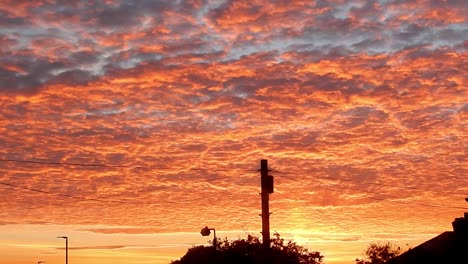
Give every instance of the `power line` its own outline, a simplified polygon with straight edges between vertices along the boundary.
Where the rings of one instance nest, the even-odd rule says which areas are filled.
[[[466,196],[466,194],[464,193],[459,193],[447,191],[445,191],[429,190],[421,188],[410,186],[402,186],[397,188],[404,189],[412,190],[427,191],[435,193],[446,194],[454,195],[453,194],[464,196]],[[344,181],[348,182],[355,183],[355,181],[350,179],[346,179],[327,176],[328,177],[318,176],[317,179],[327,180]],[[367,185],[372,185],[390,187],[394,188],[397,186],[383,183],[364,182],[360,182],[360,184]],[[297,181],[297,179],[283,175],[282,176],[282,177]],[[277,172],[281,174],[289,174],[291,173],[280,171],[274,171],[272,172]]]
[[[25,187],[5,182],[0,182],[0,184],[6,186],[30,191],[43,194],[54,195],[87,201],[92,201],[110,203],[133,204],[145,204],[144,202],[140,203],[136,203],[131,201],[103,200],[103,199],[90,198],[60,193],[53,193],[49,191],[42,190],[34,188]],[[71,166],[101,167],[112,167],[123,168],[129,166],[121,165],[93,164],[85,163],[78,163],[56,162],[43,161],[29,160],[5,159],[0,159],[0,162],[13,162],[17,163],[38,164],[48,165]],[[201,200],[207,197],[199,197],[201,198],[172,201],[159,201],[159,203],[182,204],[188,203]],[[240,170],[246,172],[252,173],[253,172],[257,172],[256,170],[236,169],[221,169],[224,171]],[[207,182],[220,180],[229,178],[231,177],[217,177],[219,178],[207,179]],[[208,169],[198,168],[189,168],[181,170],[192,170],[205,171]],[[136,166],[135,168],[146,168],[143,166]],[[119,196],[126,194],[124,192],[123,194],[119,194]],[[231,189],[235,187],[230,187],[227,189]],[[218,169],[217,169],[217,171],[222,171]],[[169,168],[163,168],[166,169],[171,169]],[[145,167],[148,168],[149,166]]]
[[[69,166],[73,166],[94,167],[105,167],[110,168],[114,167],[119,168],[127,167],[128,166],[121,165],[117,165],[97,164],[75,163],[61,162],[40,161],[34,160],[26,160],[6,159],[0,159],[0,162],[11,162],[20,163],[37,164],[52,165]]]
[[[62,162],[31,160],[7,159],[0,159],[0,162],[7,162],[29,164],[54,165],[61,166],[66,166],[89,167],[93,167],[116,168],[122,168],[145,169],[168,170],[193,171],[224,171],[222,172],[231,171],[256,172],[256,170],[243,169],[229,168],[219,168],[211,169],[213,168],[208,169],[204,168],[188,168],[166,167],[158,167],[150,165],[137,165],[133,166],[129,165],[116,165],[102,164],[82,163]]]
[[[125,204],[125,202],[119,201],[108,201],[99,199],[83,197],[81,196],[77,196],[60,193],[54,193],[34,188],[25,187],[9,183],[4,182],[0,182],[0,184],[6,186],[10,187],[17,188],[34,192],[46,194],[51,195],[61,196],[64,197],[76,199],[88,201],[106,202],[117,203],[121,203]]]
[[[0,185],[26,190],[39,193],[50,195],[54,195],[59,196],[87,201],[91,201],[109,203],[129,204],[134,205],[141,205],[145,204],[144,202],[138,203],[131,201],[106,200],[102,199],[93,198],[89,198],[81,196],[77,196],[60,193],[55,193],[39,189],[26,187],[13,184],[4,182],[0,182]],[[207,197],[197,197],[199,198],[191,199],[179,200],[175,201],[167,200],[168,201],[159,200],[158,203],[181,204],[191,203],[195,201],[204,200],[202,199],[207,199]],[[149,203],[147,204],[151,204],[153,203]]]
[[[72,166],[98,167],[117,168],[124,168],[129,166],[123,165],[91,164],[87,163],[52,162],[48,161],[23,160],[9,159],[0,159],[0,162],[12,162],[19,163],[40,164],[49,165]],[[60,193],[54,193],[47,191],[26,187],[24,187],[4,182],[0,182],[1,185],[18,188],[44,194],[54,195],[87,201],[93,201],[109,203],[136,204],[130,201],[112,201],[100,199],[76,196]],[[396,199],[402,199],[405,197],[399,197],[391,195],[378,193],[344,186],[340,186],[340,188],[384,196]],[[446,206],[438,204],[434,204],[418,203],[418,205],[430,207],[460,209],[467,210],[468,208],[453,206]],[[305,183],[305,181],[296,179],[292,177],[286,176],[283,174],[289,174],[288,172],[280,171],[274,169],[270,172],[276,173],[280,173],[284,178]],[[204,198],[198,198],[196,199],[189,199],[182,201],[159,201],[164,203],[183,204],[183,203],[197,201]],[[351,179],[343,179],[332,177],[316,177],[320,180],[333,180],[353,182]],[[394,187],[396,186],[385,184],[365,182],[361,184]],[[319,188],[335,191],[342,192],[342,190],[335,189],[323,186],[321,183]],[[428,191],[420,188],[412,187],[406,186],[408,187],[400,187],[406,189],[412,189]],[[195,170],[202,171],[208,169],[198,168],[188,168],[187,170]],[[368,197],[366,198],[377,200],[387,200],[384,198]],[[258,170],[253,170],[237,169],[246,172],[258,172]],[[214,181],[227,178],[229,177],[220,177],[222,178],[210,179],[207,181]],[[152,166],[137,166],[133,168],[149,168]],[[217,171],[231,171],[236,169],[222,169]],[[435,191],[431,190],[431,192],[447,193],[448,192]],[[392,201],[406,204],[410,204],[402,201]],[[157,168],[160,169],[171,169],[169,168]],[[229,186],[228,190],[234,188]],[[454,194],[452,191],[450,194]],[[464,195],[463,193],[458,195]]]
[[[432,204],[416,202],[417,203],[411,202],[412,203],[401,201],[392,201],[390,202],[404,203],[402,204],[412,205],[416,204],[422,206],[431,207],[442,208],[446,208],[459,209],[468,210],[468,208],[464,207],[453,206],[449,206],[438,204]],[[354,188],[346,187],[342,187],[343,189],[347,189],[365,193],[372,194],[389,197],[395,199],[403,199],[406,197],[400,197],[392,195],[386,194],[376,193],[378,192],[365,191]],[[320,188],[329,190],[334,191],[341,192],[342,194],[342,190],[330,188],[331,187],[325,187],[320,184],[319,183]],[[387,201],[389,199],[374,197],[365,197],[367,198],[377,200]]]
[[[400,187],[398,188],[413,190],[426,191],[443,194],[454,194],[461,195],[465,196],[465,194],[445,191],[429,190],[421,188],[410,186],[403,186],[405,187]],[[368,185],[372,185],[390,187],[394,188],[397,186],[383,183],[363,182],[362,181],[363,184]],[[343,179],[332,177],[317,177],[317,178],[325,180],[335,180],[342,181],[353,182],[354,184],[354,181],[350,179]]]
[[[353,188],[345,186],[339,186],[341,189],[336,189],[325,186],[324,185],[319,183],[319,188],[321,188],[327,190],[343,193],[343,189],[354,190],[354,191],[363,192],[368,194],[372,194],[391,198],[396,199],[403,199],[406,197],[400,197],[392,195],[387,194],[383,194],[366,190],[356,189],[358,188]],[[435,204],[421,203],[420,202],[414,203],[410,203],[402,201],[390,201],[392,202],[401,203],[409,205],[413,205],[416,204],[420,206],[442,208],[446,208],[459,209],[468,210],[468,208],[456,206],[447,206],[439,204]],[[367,196],[366,198],[376,200],[387,201],[389,200],[385,198],[371,197]],[[288,176],[281,176],[285,178],[286,178],[303,183],[307,182],[303,180],[299,180]],[[340,180],[340,179],[325,177],[318,177],[316,178],[320,180],[323,179],[327,179]],[[337,184],[332,185],[334,186],[338,186]]]

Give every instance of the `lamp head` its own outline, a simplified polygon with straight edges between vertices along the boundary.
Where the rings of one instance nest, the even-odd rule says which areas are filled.
[[[206,226],[200,231],[202,232],[200,232],[202,236],[209,236],[211,232],[209,228]]]
[[[61,238],[68,239],[68,237],[66,236],[61,236],[56,238]]]

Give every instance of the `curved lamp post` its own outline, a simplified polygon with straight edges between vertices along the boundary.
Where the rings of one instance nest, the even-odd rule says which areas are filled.
[[[61,238],[65,239],[66,245],[66,249],[65,247],[66,251],[66,262],[64,263],[68,264],[68,237],[66,236],[60,236],[62,237],[58,237],[56,238]]]
[[[214,234],[213,242],[213,246],[216,251],[217,238],[216,237],[216,232],[214,228],[209,228],[206,226],[200,230],[202,231],[200,232],[202,236],[209,236],[211,232],[212,229]]]
[[[45,261],[38,261],[37,264],[45,263]]]

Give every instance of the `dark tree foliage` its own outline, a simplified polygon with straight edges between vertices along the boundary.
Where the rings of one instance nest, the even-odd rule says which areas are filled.
[[[383,244],[375,243],[371,243],[367,249],[365,253],[366,257],[362,259],[355,259],[356,264],[383,264],[387,261],[404,253],[400,247],[393,244],[389,242]]]
[[[197,246],[189,249],[185,255],[179,260],[171,262],[173,264],[221,264],[219,263],[231,264],[319,264],[323,263],[323,256],[318,252],[311,252],[307,249],[291,241],[286,242],[279,234],[275,234],[271,241],[271,247],[269,250],[264,248],[258,237],[248,235],[247,239],[240,239],[233,241],[228,241],[226,237],[224,240],[218,240],[216,250],[211,246]]]

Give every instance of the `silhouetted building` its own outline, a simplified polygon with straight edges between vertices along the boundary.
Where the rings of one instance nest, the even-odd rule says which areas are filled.
[[[415,264],[419,263],[426,264],[441,264],[445,263],[450,264],[468,264],[468,213],[465,213],[463,217],[455,219],[452,223],[453,231],[448,231],[441,234],[394,258],[386,262],[386,264]]]

